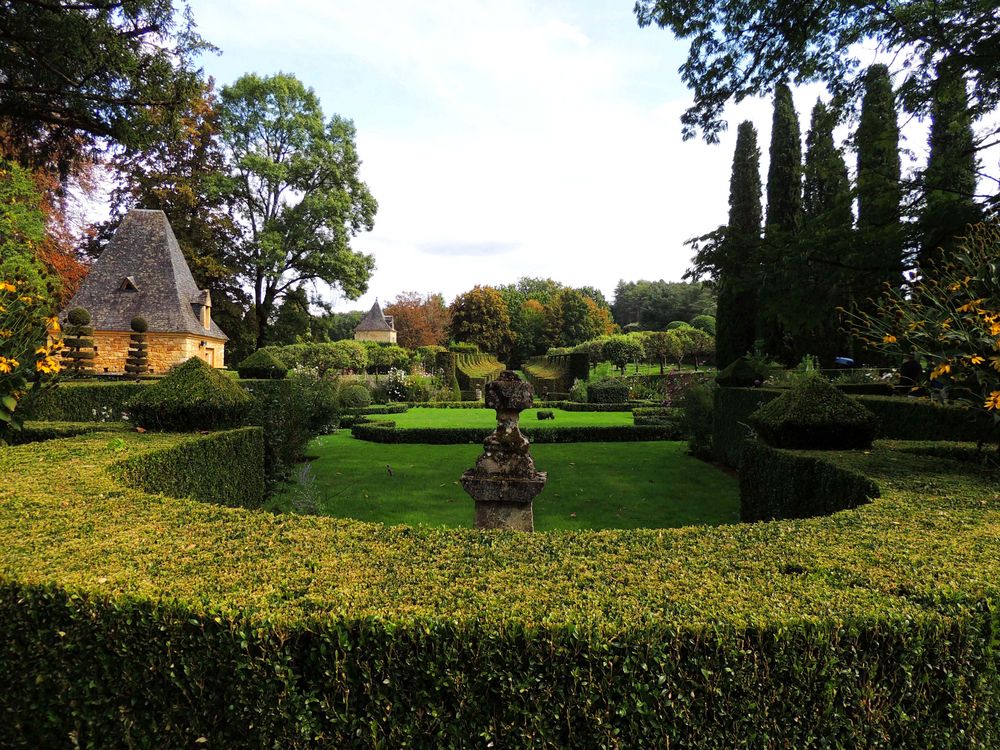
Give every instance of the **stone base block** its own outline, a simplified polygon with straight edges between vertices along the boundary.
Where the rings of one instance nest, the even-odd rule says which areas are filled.
[[[523,504],[519,503],[487,502],[475,501],[475,528],[482,529],[505,529],[519,531],[533,532],[533,503]]]

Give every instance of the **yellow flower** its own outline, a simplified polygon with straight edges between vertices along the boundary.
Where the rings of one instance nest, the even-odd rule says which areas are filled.
[[[58,319],[55,315],[47,320],[48,329],[50,333],[58,333],[62,330]]]
[[[58,360],[51,356],[47,356],[36,361],[36,370],[44,374],[57,374],[61,369],[61,365]]]
[[[969,359],[970,364],[974,365],[978,365],[984,363],[985,359],[979,355],[972,355]]]
[[[990,366],[994,369],[1000,372],[1000,356],[991,356],[990,359]]]
[[[13,331],[9,329],[0,329],[0,338],[8,338],[13,335]]]
[[[19,366],[19,362],[17,360],[0,355],[0,373],[9,373]]]
[[[932,371],[930,375],[930,379],[934,380],[942,375],[951,373],[952,365],[948,362],[943,362],[935,367]]]
[[[27,304],[31,304],[34,298],[30,295],[22,295],[17,299],[21,302]]]
[[[886,334],[883,338],[882,342],[886,344],[896,343],[897,339],[894,335]]]
[[[16,291],[16,286],[9,282],[4,281],[0,283],[0,291],[4,291],[12,293]]]
[[[987,398],[984,403],[984,407],[988,410],[993,410],[1000,409],[1000,391],[993,391]]]
[[[969,302],[957,308],[957,312],[961,313],[968,312],[972,312],[973,310],[982,311],[977,309],[986,299],[977,299]]]

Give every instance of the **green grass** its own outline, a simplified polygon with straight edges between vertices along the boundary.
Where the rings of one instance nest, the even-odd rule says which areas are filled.
[[[736,479],[685,454],[686,445],[678,442],[546,444],[531,447],[538,470],[548,472],[548,484],[533,504],[537,530],[629,528],[660,528],[737,522],[740,514]],[[478,445],[383,445],[357,440],[343,431],[314,440],[308,451],[316,457],[300,474],[300,482],[286,485],[269,501],[272,510],[286,510],[310,497],[320,514],[393,524],[422,524],[451,527],[472,526],[473,502],[457,482],[464,471],[472,467],[482,448]]]
[[[600,362],[596,368],[591,369],[590,379],[603,378],[612,378],[621,377],[621,371],[610,362]],[[626,376],[637,375],[661,375],[659,364],[639,364],[637,368],[636,364],[629,364],[626,369]],[[664,374],[679,370],[686,372],[704,372],[708,371],[715,374],[714,368],[704,365],[696,370],[693,364],[685,364],[679,369],[675,363],[668,363],[664,369]]]
[[[397,427],[416,428],[495,427],[496,423],[496,411],[491,409],[453,409],[413,408],[401,414],[384,415],[383,419],[395,422]],[[555,416],[554,420],[539,420],[537,416],[538,408],[531,408],[521,413],[521,424],[526,427],[537,428],[564,427],[633,425],[632,412],[571,412],[558,409],[551,409]],[[382,419],[383,415],[374,415],[372,419]]]

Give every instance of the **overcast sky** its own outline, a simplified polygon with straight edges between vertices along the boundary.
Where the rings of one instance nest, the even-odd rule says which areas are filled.
[[[443,293],[447,301],[476,284],[504,284],[523,276],[551,277],[570,286],[594,285],[610,298],[619,278],[680,280],[690,261],[686,240],[726,221],[729,175],[737,122],[751,118],[760,133],[764,176],[771,115],[768,101],[750,101],[730,110],[730,129],[719,145],[681,140],[679,116],[692,101],[677,72],[688,48],[665,30],[637,28],[631,0],[382,0],[374,2],[331,0],[203,0],[194,3],[195,19],[203,36],[223,51],[201,61],[220,87],[247,73],[291,72],[318,93],[326,116],[336,113],[355,121],[363,177],[379,204],[374,231],[356,237],[354,248],[374,255],[377,266],[366,295],[356,302],[338,299],[337,309],[367,309],[375,298],[390,302],[399,292]],[[820,88],[808,87],[794,93],[803,131]]]

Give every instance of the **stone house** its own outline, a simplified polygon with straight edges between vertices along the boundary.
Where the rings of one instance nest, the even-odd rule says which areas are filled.
[[[393,316],[384,316],[377,299],[372,308],[364,317],[355,329],[354,338],[356,340],[395,344],[397,340],[397,333],[394,327]]]
[[[93,265],[77,292],[60,316],[63,323],[70,308],[83,307],[90,313],[95,343],[94,373],[124,373],[133,317],[142,316],[149,325],[147,336],[150,372],[162,373],[175,364],[197,356],[216,368],[223,368],[226,335],[211,318],[211,300],[209,292],[198,288],[164,212],[157,210],[132,209],[125,217],[108,245]]]

